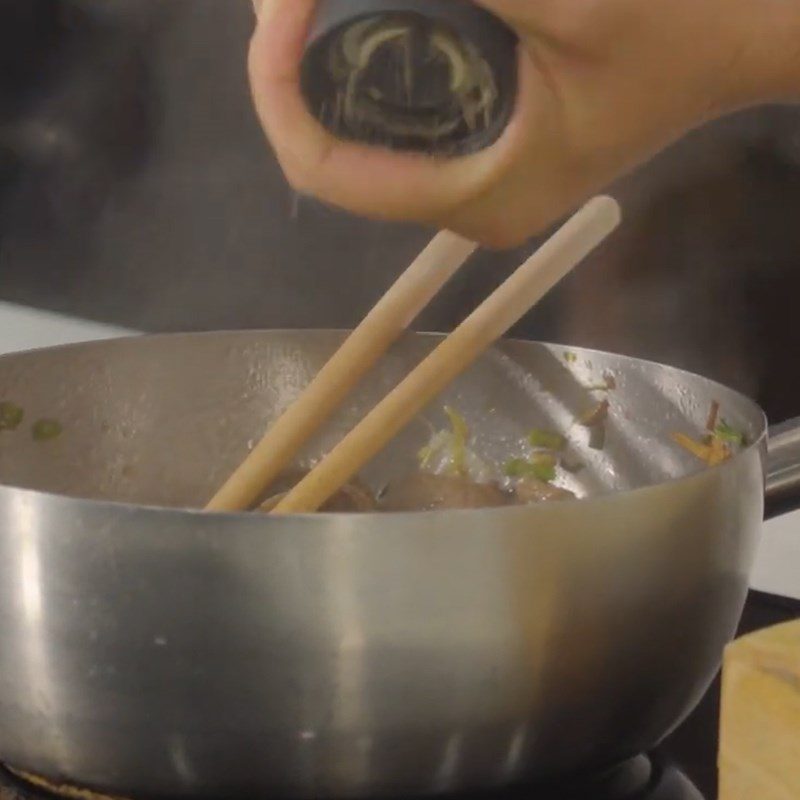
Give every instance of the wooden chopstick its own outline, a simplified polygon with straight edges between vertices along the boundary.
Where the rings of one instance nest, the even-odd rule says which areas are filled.
[[[358,472],[432,400],[494,342],[507,332],[536,303],[596,247],[619,225],[621,210],[613,198],[602,196],[593,199],[576,214],[463,322],[391,392],[302,480],[277,505],[271,513],[279,514],[312,512],[316,510]]]
[[[209,511],[235,511],[248,509],[261,498],[271,483],[290,462],[297,452],[328,419],[358,382],[473,253],[477,245],[450,232],[442,232],[435,237],[374,307],[320,371],[300,396],[271,427],[261,440],[205,507]]]

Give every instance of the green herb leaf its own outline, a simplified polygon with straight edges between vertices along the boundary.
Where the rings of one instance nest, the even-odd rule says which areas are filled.
[[[16,430],[22,422],[24,417],[24,410],[19,406],[10,402],[2,402],[0,405],[0,430]]]
[[[735,429],[723,420],[716,427],[714,431],[714,436],[724,442],[739,446],[743,446],[745,442],[745,438],[743,433]]]
[[[417,455],[420,466],[423,469],[427,468],[433,456],[433,449],[430,445],[426,445],[419,450]]]
[[[445,405],[444,410],[447,415],[450,422],[453,433],[461,440],[465,442],[468,440],[470,434],[468,426],[463,416],[457,411],[451,407]]]
[[[467,475],[467,444],[470,435],[469,428],[464,417],[451,407],[447,406],[444,409],[449,419],[453,435],[452,448],[452,455],[453,469],[456,475]]]
[[[528,435],[528,442],[535,448],[540,448],[555,451],[559,451],[565,448],[567,442],[564,436],[554,432],[544,430],[534,429]]]
[[[34,440],[39,441],[47,441],[55,439],[61,434],[63,429],[61,425],[57,420],[47,419],[40,419],[32,426],[32,435]]]
[[[564,354],[564,359],[567,363],[571,364],[577,362],[577,355],[574,353],[567,350]]]
[[[504,467],[504,472],[507,477],[513,478],[517,478],[529,475],[532,465],[524,459],[518,458],[507,461]]]
[[[528,460],[520,458],[513,459],[507,462],[504,469],[506,476],[512,478],[522,478],[531,477],[544,482],[552,482],[556,477],[556,460],[551,456],[547,456],[539,453],[539,457],[534,456],[532,460]]]

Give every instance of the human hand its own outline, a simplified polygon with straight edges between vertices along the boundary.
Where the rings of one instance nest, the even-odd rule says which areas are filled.
[[[467,157],[447,159],[390,151],[336,139],[309,114],[299,88],[299,66],[316,0],[254,0],[261,14],[250,52],[251,83],[258,114],[289,182],[296,190],[363,216],[380,219],[411,221],[449,229],[490,246],[514,246],[537,232],[695,126],[736,109],[764,101],[783,100],[800,93],[799,40],[800,12],[792,0],[481,0],[481,4],[511,24],[520,38],[520,86],[515,114],[504,134],[492,147]]]

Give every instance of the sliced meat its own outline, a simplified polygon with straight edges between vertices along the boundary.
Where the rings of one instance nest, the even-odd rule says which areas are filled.
[[[320,510],[325,512],[364,513],[377,510],[377,502],[371,491],[360,483],[354,482],[342,487]]]
[[[378,503],[380,511],[397,512],[445,509],[470,509],[501,506],[509,504],[511,497],[494,484],[476,483],[463,478],[443,476],[420,472],[415,472],[402,479],[391,483]]]
[[[518,482],[515,488],[515,497],[517,501],[522,504],[527,504],[575,499],[576,496],[570,491],[536,479],[536,478],[529,477],[523,479]]]

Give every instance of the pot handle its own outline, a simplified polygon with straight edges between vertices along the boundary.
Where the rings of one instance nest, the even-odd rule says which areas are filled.
[[[800,416],[769,428],[765,496],[765,517],[768,519],[800,508]]]

